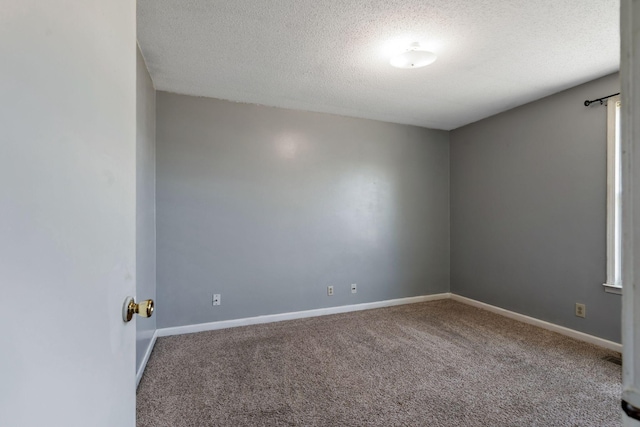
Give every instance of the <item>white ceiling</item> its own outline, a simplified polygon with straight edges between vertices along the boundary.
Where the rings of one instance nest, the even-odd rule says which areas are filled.
[[[138,40],[157,90],[302,110],[331,113],[449,130],[619,70],[619,0],[205,0],[138,0]],[[388,64],[391,51],[417,40],[438,54],[438,60],[430,66],[419,69],[395,69]],[[594,97],[609,95],[594,93]]]

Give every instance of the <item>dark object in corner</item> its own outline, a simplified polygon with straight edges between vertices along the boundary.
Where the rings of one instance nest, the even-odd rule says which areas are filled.
[[[584,103],[585,106],[589,106],[591,103],[600,102],[600,105],[603,105],[603,102],[604,100],[609,98],[621,94],[619,93],[615,93],[615,94],[592,100],[585,100]]]
[[[602,358],[604,359],[602,360],[608,361],[617,365],[622,366],[622,360],[620,357],[610,356],[606,356]]]
[[[627,415],[629,417],[638,420],[640,420],[640,409],[630,404],[624,400],[621,401],[622,407],[622,408]]]

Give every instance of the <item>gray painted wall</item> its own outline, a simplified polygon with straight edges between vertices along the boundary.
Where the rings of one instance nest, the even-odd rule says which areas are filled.
[[[137,300],[156,299],[156,260],[155,187],[155,165],[156,161],[155,144],[155,122],[156,118],[155,103],[155,90],[142,55],[137,48],[136,117],[136,171],[136,272],[137,282],[136,287]],[[136,317],[136,368],[138,371],[156,328],[156,315],[149,318]]]
[[[447,132],[367,120],[273,108],[157,92],[157,192],[158,328],[445,292],[449,291],[449,141]],[[222,294],[222,305],[213,308],[211,301],[213,292]],[[326,286],[335,286],[335,296],[327,297]],[[358,294],[350,294],[350,283],[358,283]]]
[[[621,296],[604,293],[602,285],[606,277],[606,132],[607,112],[604,106],[584,107],[583,101],[619,92],[618,75],[611,75],[452,131],[451,136],[451,292],[614,341],[620,342]],[[574,315],[575,302],[586,303],[587,318],[582,320]]]

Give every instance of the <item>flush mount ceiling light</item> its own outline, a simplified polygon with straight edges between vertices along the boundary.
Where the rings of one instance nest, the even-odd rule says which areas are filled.
[[[407,69],[424,67],[434,62],[437,58],[436,54],[421,48],[419,43],[412,43],[406,51],[390,58],[390,64],[395,67]]]

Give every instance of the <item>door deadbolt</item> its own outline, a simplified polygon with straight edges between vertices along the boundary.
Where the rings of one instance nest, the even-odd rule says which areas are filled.
[[[139,316],[147,318],[152,316],[154,309],[154,301],[150,299],[142,301],[139,303],[135,303],[134,297],[126,297],[123,308],[123,320],[126,322],[130,322],[134,314],[138,314]]]

